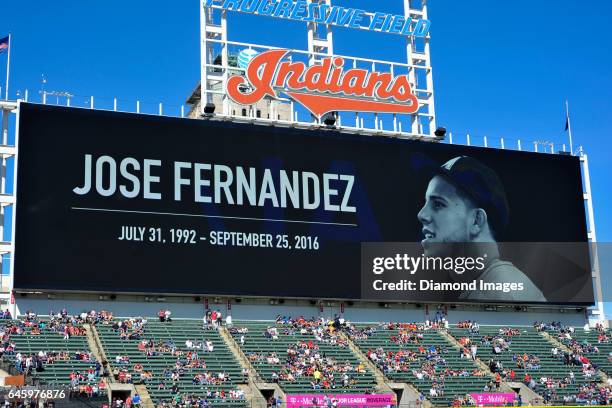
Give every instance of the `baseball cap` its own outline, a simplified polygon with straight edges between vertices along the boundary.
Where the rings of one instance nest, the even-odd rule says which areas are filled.
[[[509,217],[509,207],[504,187],[498,175],[489,167],[474,158],[467,156],[458,156],[446,162],[435,171],[434,175],[442,175],[454,185],[466,193],[475,203],[479,207],[486,211],[488,219],[496,237],[502,234],[507,226]]]

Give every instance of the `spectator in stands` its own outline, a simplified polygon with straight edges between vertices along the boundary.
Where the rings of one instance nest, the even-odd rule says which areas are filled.
[[[477,352],[478,349],[476,344],[472,344],[470,348],[472,360],[476,360]]]
[[[490,359],[488,365],[491,372],[495,373],[503,370],[503,364],[499,361],[492,359]]]
[[[217,311],[215,310],[213,310],[210,315],[211,324],[214,330],[215,329],[217,328]]]
[[[426,398],[425,399],[425,395],[420,392],[419,391],[419,395],[416,401],[416,406],[419,407],[423,404]]]
[[[219,327],[221,326],[223,321],[222,314],[219,309],[215,312],[217,313],[216,319],[217,317],[217,326]]]
[[[437,309],[434,321],[435,323],[439,323],[443,321],[446,317],[446,316],[445,312],[441,309]]]
[[[171,388],[171,392],[174,394],[178,394],[180,389],[179,388],[178,384],[175,382],[174,382]]]
[[[209,311],[207,311],[204,315],[202,320],[203,320],[202,330],[208,330],[210,327],[209,321],[210,323],[210,318]]]

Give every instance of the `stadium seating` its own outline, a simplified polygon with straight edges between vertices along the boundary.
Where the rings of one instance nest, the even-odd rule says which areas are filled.
[[[373,326],[357,325],[356,330],[351,336],[353,340],[383,372],[391,380],[397,382],[407,382],[413,385],[435,405],[448,406],[456,396],[461,398],[470,392],[481,392],[485,385],[492,380],[490,376],[469,358],[462,358],[459,354],[459,348],[439,331],[435,329],[424,330],[423,325],[416,325],[418,329],[411,325],[405,325],[401,328],[396,325],[383,324]],[[444,360],[436,364],[434,376],[424,375],[422,379],[417,378],[416,373],[423,367],[433,363],[437,355]],[[435,381],[438,396],[430,396],[430,391]],[[402,333],[410,339],[404,338],[408,341],[400,341]],[[437,349],[436,353],[428,353],[428,350]],[[400,351],[404,352],[403,356],[396,355]],[[384,357],[391,357],[387,362]]]
[[[242,382],[242,369],[216,330],[202,330],[202,320],[174,320],[170,322],[159,322],[152,318],[145,324],[143,333],[139,338],[122,339],[110,324],[97,325],[96,329],[100,338],[107,357],[114,371],[126,368],[131,375],[133,383],[145,382],[151,398],[156,404],[174,400],[177,394],[184,396],[190,395],[204,396],[209,392],[225,393],[225,398],[219,397],[208,398],[209,402],[230,407],[246,406],[245,398],[229,399],[230,392],[237,390],[237,384]],[[197,352],[200,361],[204,361],[206,366],[184,368],[177,382],[178,393],[172,392],[173,380],[163,372],[169,373],[176,368],[177,360],[187,361],[186,356],[189,351]],[[184,353],[179,356],[171,354],[170,350],[149,356],[137,347],[140,342],[149,340],[156,344],[161,342]],[[227,374],[229,379],[217,385],[206,385],[194,384],[193,379],[196,374],[210,373],[216,376],[221,372]],[[186,347],[186,341],[201,342],[212,341],[214,348],[213,352]],[[140,374],[133,369],[136,364],[142,365],[142,372],[150,372],[153,377],[143,382]],[[115,362],[117,356],[127,356],[129,363],[125,364]],[[161,383],[165,384],[163,388],[159,388]]]
[[[478,357],[487,364],[491,359],[501,362],[505,371],[515,370],[515,382],[523,382],[526,374],[532,377],[535,383],[534,391],[543,396],[557,402],[562,401],[563,396],[578,394],[580,384],[587,383],[597,378],[585,378],[580,367],[564,365],[562,357],[562,351],[558,349],[558,357],[553,356],[552,349],[556,347],[532,327],[526,326],[509,327],[505,326],[480,326],[478,333],[474,333],[464,328],[453,328],[449,330],[456,339],[468,338],[478,346]],[[540,360],[533,368],[526,367],[520,368],[517,363],[521,356],[529,358],[535,357],[534,362]],[[497,336],[501,336],[507,344],[507,349],[501,348],[501,352],[495,352],[491,339]],[[500,335],[500,331],[515,330],[514,335]],[[575,382],[567,381],[570,377],[570,371],[574,372]],[[552,379],[547,383],[541,381],[542,378]],[[569,383],[557,385],[560,381]],[[485,338],[489,338],[489,343],[485,343]]]
[[[31,319],[32,324],[24,325],[23,320],[4,320],[0,322],[0,327],[3,332],[11,332],[11,327],[15,328],[20,327],[19,331],[11,333],[9,337],[9,343],[15,343],[15,351],[11,353],[5,353],[2,358],[15,365],[17,355],[21,354],[24,358],[30,355],[36,355],[41,352],[49,354],[66,353],[61,358],[57,358],[52,362],[43,363],[43,371],[37,370],[33,366],[30,371],[33,378],[46,386],[57,386],[62,389],[68,389],[71,385],[71,374],[80,374],[72,385],[75,390],[80,386],[87,384],[93,385],[96,389],[100,378],[87,379],[88,370],[94,372],[96,362],[89,349],[86,335],[74,335],[66,339],[61,331],[49,327],[49,319]],[[97,392],[100,396],[106,394],[105,385]],[[42,321],[44,326],[41,330],[39,325]],[[75,326],[84,330],[81,324]],[[86,359],[76,359],[77,355]]]
[[[282,324],[271,321],[236,321],[231,332],[235,340],[240,344],[240,338],[243,334],[246,342],[241,347],[243,351],[263,380],[269,382],[275,382],[274,376],[278,375],[278,383],[286,393],[360,393],[371,392],[376,388],[376,383],[373,373],[367,370],[357,356],[352,352],[348,346],[340,345],[326,334],[318,341],[312,332],[300,327],[294,327],[290,324]],[[328,389],[323,385],[325,378],[330,379],[324,375],[321,381],[321,388],[313,387],[314,376],[306,368],[302,375],[293,373],[294,380],[284,377],[283,373],[288,373],[284,368],[288,361],[288,348],[293,347],[302,349],[310,347],[312,351],[311,356],[317,353],[314,347],[318,347],[318,354],[330,365],[349,367],[347,374],[351,379],[351,384],[345,386],[342,380],[344,373],[340,370],[334,371],[333,378]],[[277,340],[265,334],[268,329],[275,329],[277,334]],[[273,355],[279,359],[279,363],[272,363],[267,360]],[[329,333],[325,327],[316,325],[315,330],[319,328],[325,333]],[[246,329],[247,333],[240,333]],[[312,363],[307,365],[312,368]]]
[[[456,327],[445,330],[414,323],[358,324],[337,330],[329,324],[301,319],[285,321],[236,321],[228,330],[256,370],[259,380],[278,383],[286,394],[324,393],[376,393],[377,383],[374,375],[348,345],[347,336],[376,365],[389,381],[410,383],[436,406],[447,406],[467,394],[492,390],[497,371],[505,382],[523,382],[526,374],[533,378],[532,387],[534,391],[554,403],[572,402],[585,403],[581,395],[596,395],[600,393],[598,373],[584,373],[581,366],[564,363],[564,352],[555,340],[586,357],[600,369],[608,373],[612,371],[610,330],[594,329],[587,331],[565,327],[499,326],[480,326],[473,330]],[[115,319],[101,322],[91,328],[93,337],[97,336],[116,380],[145,384],[153,402],[157,405],[195,396],[205,397],[214,406],[247,407],[247,399],[238,384],[247,384],[240,365],[217,329],[203,329],[201,319],[176,319],[170,322],[160,322],[154,317],[144,321],[140,318]],[[3,360],[14,365],[17,353],[27,356],[45,352],[49,354],[64,353],[61,357],[44,364],[44,370],[31,370],[31,376],[42,384],[76,388],[99,383],[99,377],[86,378],[96,364],[84,333],[75,333],[66,339],[63,330],[68,318],[52,329],[48,319],[33,318],[27,325],[21,320],[0,320],[0,331],[10,334],[1,345],[6,348],[14,344],[16,350],[3,353]],[[471,344],[477,345],[477,362],[469,356]],[[315,365],[322,374],[320,381],[315,381]],[[118,323],[131,325],[128,330],[118,330]],[[85,330],[80,320],[72,326]],[[71,379],[75,373],[81,374],[76,381]],[[213,346],[213,351],[207,350],[207,344]],[[143,330],[135,330],[139,323]],[[103,388],[99,395],[107,395]],[[227,378],[220,380],[219,373]],[[495,366],[495,360],[503,366]]]
[[[581,350],[585,350],[584,355],[590,359],[592,363],[596,364],[600,370],[604,371],[608,376],[612,376],[612,333],[608,330],[591,330],[586,332],[581,328],[577,328],[571,336],[571,339],[562,337],[558,339],[569,348],[573,348],[572,343],[572,339],[576,341]],[[589,349],[596,347],[598,351]],[[551,333],[554,337],[556,333]]]

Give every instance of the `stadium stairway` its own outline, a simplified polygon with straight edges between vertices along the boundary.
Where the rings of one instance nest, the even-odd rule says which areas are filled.
[[[154,408],[155,406],[151,398],[147,388],[146,385],[142,384],[138,384],[136,385],[135,386],[135,391],[138,393],[141,398],[141,404],[143,408]]]
[[[597,372],[600,379],[600,386],[606,386],[609,382],[608,370],[610,369],[610,363],[596,357],[588,353],[586,356],[592,358],[594,362],[600,366]],[[565,352],[571,353],[572,351],[570,347],[563,342],[559,340],[548,332],[543,331],[539,333],[556,347]],[[595,339],[590,337],[588,333],[581,333],[578,331],[573,333],[577,340],[589,340],[594,341]],[[604,355],[612,355],[612,347],[607,351],[605,344],[603,346]],[[598,344],[601,348],[602,345]]]
[[[521,382],[509,382],[502,380],[500,384],[500,392],[509,393],[515,393],[517,389],[520,396],[521,396],[522,400],[528,404],[535,406],[543,405],[542,397]],[[457,347],[463,347],[456,338],[444,330],[440,330],[440,334]],[[490,374],[491,378],[495,378],[495,375],[485,363],[478,357],[474,361],[480,368]]]
[[[249,375],[251,379],[255,378],[255,381],[263,382],[262,381],[259,375],[242,351],[236,342],[228,332],[226,327],[219,327],[219,333],[232,353],[243,369],[245,368],[249,371]]]
[[[440,335],[445,338],[456,347],[459,348],[463,348],[463,347],[456,338],[452,336],[447,332],[444,330],[439,330]],[[480,358],[475,358],[477,359],[473,360],[475,364],[476,364],[483,370],[490,374],[491,378],[494,378],[494,373],[492,373],[490,369]],[[502,388],[504,383],[502,381]],[[508,389],[503,391],[508,391],[509,393]]]
[[[107,359],[104,350],[101,345],[95,326],[88,324],[84,324],[83,326],[86,330],[87,342],[90,350],[96,358],[96,359],[102,363],[104,369],[108,372],[110,372]]]
[[[588,353],[587,357],[598,365],[600,373],[606,373],[606,379],[612,375],[612,360],[608,357],[612,355],[612,342],[610,338],[611,334],[609,329],[602,334],[605,334],[608,339],[600,342],[598,338],[599,334],[597,330],[591,330],[586,332],[582,330],[577,330],[572,334],[573,339],[581,343],[587,342],[588,343],[599,348],[599,353]],[[565,344],[566,340],[558,340]]]
[[[526,404],[530,404],[532,406],[541,406],[545,405],[542,397],[526,385],[520,382],[506,382],[502,381],[502,384],[506,385],[510,387],[512,392],[518,393],[521,397],[522,401],[527,401]]]
[[[564,352],[570,353],[573,351],[566,344],[560,341],[554,336],[552,336],[548,331],[542,331],[538,333],[544,337],[547,341]],[[606,368],[600,366],[597,372],[598,376],[601,381],[599,382],[599,386],[604,387],[609,383],[609,378],[605,369]],[[589,336],[583,333],[582,336],[577,331],[576,336],[579,339],[585,339]],[[587,357],[591,357],[589,354]]]
[[[582,385],[597,381],[597,376],[590,378],[585,377],[579,367],[565,365],[560,358],[552,356],[551,349],[559,345],[555,342],[551,342],[551,337],[546,337],[531,326],[515,326],[511,327],[497,326],[480,326],[480,333],[470,333],[464,328],[450,328],[450,334],[456,338],[468,338],[480,346],[483,336],[493,337],[499,336],[502,329],[519,329],[515,335],[503,335],[509,345],[509,349],[495,354],[490,344],[485,347],[480,347],[477,357],[483,361],[493,359],[503,364],[506,369],[513,369],[516,373],[516,382],[522,381],[526,373],[536,380],[535,392],[544,398],[549,389],[546,385],[540,382],[539,378],[549,378],[556,382],[568,377],[569,372],[573,371],[575,375],[575,382],[570,383],[563,387],[553,387],[553,403],[561,403],[565,395],[576,395]],[[517,356],[525,355],[537,357],[539,368],[519,367],[512,355]]]
[[[258,373],[249,361],[232,336],[231,336],[224,325],[218,329],[220,336],[224,341],[228,348],[232,353],[243,369],[247,369],[249,373],[249,379],[248,386],[239,386],[245,393],[246,399],[249,404],[249,407],[256,408],[266,408],[267,402],[260,391],[260,387],[274,388],[276,396],[277,395],[281,394],[283,401],[286,401],[286,397],[283,391],[275,384],[271,384],[276,387],[270,387],[264,383]]]
[[[415,401],[418,399],[420,393],[412,384],[405,382],[400,383],[394,382],[387,378],[379,368],[371,361],[367,357],[359,347],[355,344],[351,338],[344,333],[340,335],[345,339],[346,339],[350,349],[359,358],[374,375],[378,386],[378,392],[383,393],[395,393],[395,390],[400,389],[402,390],[402,400]],[[425,408],[429,408],[433,406],[429,400],[424,400],[422,407]],[[401,405],[403,401],[398,401]]]
[[[461,358],[458,354],[459,349],[454,342],[441,334],[439,330],[431,329],[425,330],[406,327],[388,327],[384,325],[356,324],[357,331],[375,328],[370,334],[363,336],[358,333],[353,335],[353,340],[364,352],[367,357],[371,351],[382,357],[375,362],[390,380],[396,383],[410,383],[435,406],[448,406],[452,403],[455,396],[460,397],[469,392],[480,391],[486,383],[491,381],[489,371],[483,370],[470,359]],[[385,361],[383,356],[396,352],[414,353],[414,360],[407,359],[404,367],[391,368]],[[433,364],[435,371],[419,379],[414,371]],[[422,336],[418,341],[399,342],[398,339],[402,333],[413,335]],[[432,396],[429,392],[434,388],[434,384],[438,385],[439,394]],[[422,349],[429,349],[435,347],[438,351],[431,356]],[[443,374],[447,369],[457,371],[456,375],[447,374],[443,379]],[[442,361],[437,365],[433,356],[438,356]],[[459,370],[468,374],[458,375]]]
[[[242,368],[217,330],[203,330],[201,319],[174,319],[170,322],[159,322],[152,318],[147,320],[144,331],[133,338],[121,337],[118,331],[109,324],[96,326],[97,331],[110,363],[118,377],[122,370],[131,374],[133,383],[143,383],[140,372],[134,370],[136,364],[143,366],[142,372],[151,373],[151,380],[145,380],[148,392],[154,403],[158,404],[178,398],[193,396],[203,396],[206,392],[221,393],[229,397],[218,395],[208,402],[216,406],[243,408],[249,405],[245,398],[232,398],[227,395],[242,388],[237,386],[245,383],[242,379]],[[199,342],[196,359],[204,363],[205,367],[194,366],[176,369],[179,357],[187,354],[189,350],[185,345],[187,341]],[[211,374],[226,373],[228,379],[220,383],[195,383],[194,376],[205,372]],[[138,347],[142,341],[152,341],[155,345],[155,354],[147,355],[144,349]],[[115,318],[115,321],[122,321],[129,325],[142,321],[142,318]],[[214,344],[214,352],[203,351],[202,346],[207,340]],[[169,377],[180,371],[179,377],[173,380]],[[180,388],[178,393],[170,388],[174,384]],[[181,357],[183,367],[187,361],[185,357]],[[172,349],[182,354],[173,354]]]
[[[87,331],[87,340],[89,348],[98,360],[102,362],[103,369],[110,374],[112,370],[104,349],[97,329],[95,325],[83,324]],[[155,406],[148,392],[145,385],[134,385],[134,391],[140,395],[142,408],[154,408]],[[108,396],[110,401],[112,390],[118,388],[116,382],[113,376],[109,375],[105,380],[108,390],[111,391]]]
[[[538,333],[543,337],[550,343],[561,350],[565,352],[571,353],[571,349],[564,344],[560,342],[548,333],[549,332],[547,332],[543,331]]]
[[[358,347],[343,333],[341,333],[340,336],[347,340],[349,348],[368,368],[370,368],[374,375],[377,385],[377,392],[384,393],[393,392],[391,388],[387,383],[387,380],[383,373],[366,357],[362,350]],[[418,392],[416,392],[415,396],[418,396]]]
[[[548,331],[542,331],[538,333],[544,337],[547,341],[556,347],[565,352],[571,353],[573,351],[566,344],[560,341],[554,336],[552,336]],[[604,387],[608,384],[608,379],[609,379],[604,367],[600,367],[597,371],[598,376],[601,381],[599,382],[599,386]],[[581,338],[579,334],[576,334],[579,339]],[[591,357],[589,354],[587,357]],[[582,337],[583,339],[586,337]]]
[[[84,329],[85,327],[86,333],[87,343],[90,351],[95,357],[97,361],[101,362],[103,368],[106,372],[110,372],[108,362],[106,358],[105,353],[102,347],[94,325],[87,324],[83,324]],[[110,391],[113,388],[111,388],[113,380],[112,376],[109,376],[103,379],[106,385],[106,389]],[[109,392],[107,397],[110,403],[111,400],[111,393]]]

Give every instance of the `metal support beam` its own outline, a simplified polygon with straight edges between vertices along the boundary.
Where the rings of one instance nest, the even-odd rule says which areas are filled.
[[[588,157],[585,153],[580,156],[580,161],[584,178],[584,197],[586,206],[588,225],[588,235],[591,246],[592,268],[593,266],[592,274],[595,298],[595,306],[591,310],[592,314],[598,316],[597,320],[601,321],[605,321],[604,306],[604,302],[601,281],[601,273],[599,263],[597,243],[595,223],[589,173]]]
[[[333,56],[333,33],[331,25],[312,22],[309,22],[307,26],[308,47],[309,59],[309,64],[312,65],[316,63],[320,60],[320,56],[315,54],[324,54],[328,56]],[[331,0],[308,0],[307,2],[310,8],[310,4],[325,5],[331,8]],[[320,123],[320,120],[313,115],[312,118],[312,122],[316,123]]]

